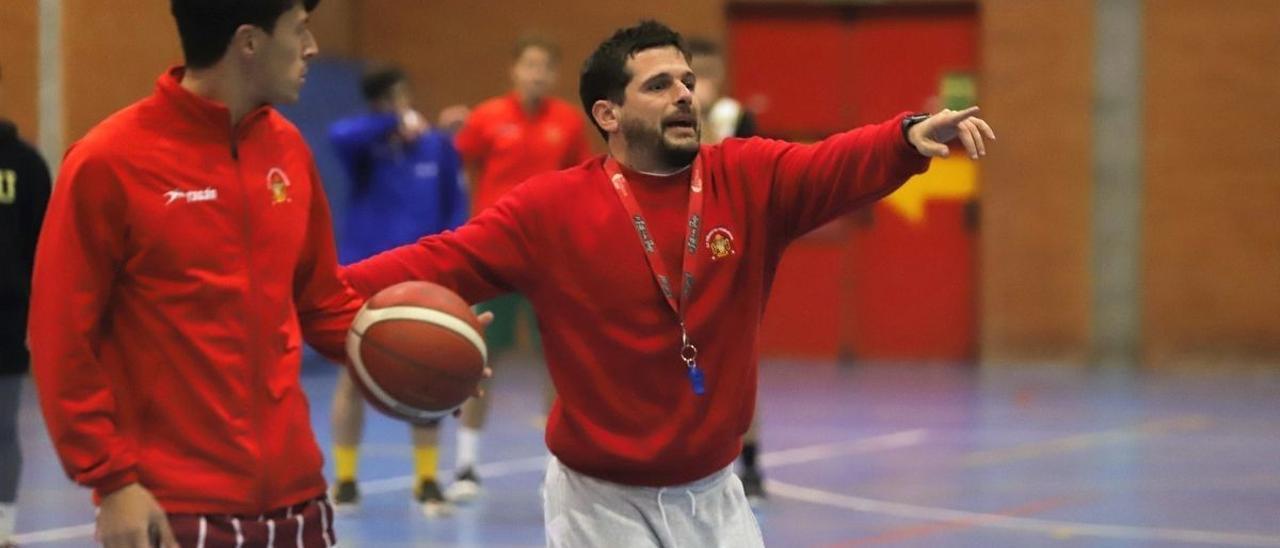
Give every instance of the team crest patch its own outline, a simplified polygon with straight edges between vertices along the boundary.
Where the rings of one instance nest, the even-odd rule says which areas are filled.
[[[734,244],[734,236],[726,227],[717,227],[709,231],[705,239],[706,245],[710,252],[713,260],[717,260],[725,258],[735,253]]]
[[[279,168],[272,168],[267,175],[267,183],[272,196],[272,204],[275,205],[291,201],[288,190],[291,184],[285,172]]]

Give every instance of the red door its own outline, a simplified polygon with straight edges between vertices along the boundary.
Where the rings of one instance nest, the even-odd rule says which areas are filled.
[[[976,235],[976,169],[961,157],[935,163],[931,173],[850,219],[840,221],[794,244],[783,261],[765,317],[761,349],[766,355],[869,360],[970,360],[976,355],[975,269]],[[733,93],[756,112],[762,134],[804,142],[864,124],[882,121],[903,110],[933,111],[941,107],[943,82],[969,81],[977,66],[978,13],[974,4],[914,4],[903,6],[818,6],[755,4],[731,4],[729,41]]]

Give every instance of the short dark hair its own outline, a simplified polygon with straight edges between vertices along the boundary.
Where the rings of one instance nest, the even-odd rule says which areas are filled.
[[[607,135],[594,119],[592,108],[596,101],[608,100],[621,105],[624,101],[625,88],[633,76],[627,69],[626,62],[640,51],[663,47],[675,47],[682,53],[687,61],[692,58],[680,34],[662,23],[652,20],[644,20],[637,25],[617,30],[610,38],[600,44],[585,62],[580,76],[579,93],[583,107],[588,117],[607,140]]]
[[[719,55],[722,53],[719,45],[715,42],[709,39],[701,37],[693,37],[687,40],[687,47],[689,54],[693,57]]]
[[[553,63],[557,63],[560,59],[560,50],[558,45],[549,38],[544,35],[537,33],[526,33],[518,37],[513,47],[512,54],[512,59],[518,59],[527,49],[534,48],[540,49],[547,53]]]
[[[246,24],[258,27],[269,33],[274,31],[275,24],[281,15],[296,6],[301,5],[309,12],[313,11],[321,0],[170,0],[171,12],[176,21],[186,66],[193,68],[208,68],[222,59],[237,28]]]
[[[361,91],[365,101],[372,102],[384,99],[389,95],[391,90],[396,84],[407,81],[407,76],[402,70],[396,67],[381,67],[366,72],[361,81]]]

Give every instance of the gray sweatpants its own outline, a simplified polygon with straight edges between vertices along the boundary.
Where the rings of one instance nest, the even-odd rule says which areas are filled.
[[[744,493],[741,481],[729,467],[692,483],[659,488],[620,485],[591,477],[572,470],[553,457],[547,469],[544,485],[544,516],[548,548],[636,547],[681,548],[752,548],[764,546],[761,532]]]

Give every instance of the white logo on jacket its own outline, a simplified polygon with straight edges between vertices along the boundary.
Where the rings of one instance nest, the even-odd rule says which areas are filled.
[[[170,205],[176,201],[185,199],[186,203],[213,201],[217,199],[217,190],[213,188],[208,188],[201,190],[193,190],[189,191],[173,190],[163,193],[167,200],[165,206]]]
[[[414,173],[417,178],[434,178],[438,176],[439,172],[438,164],[434,162],[419,162],[414,165]]]

